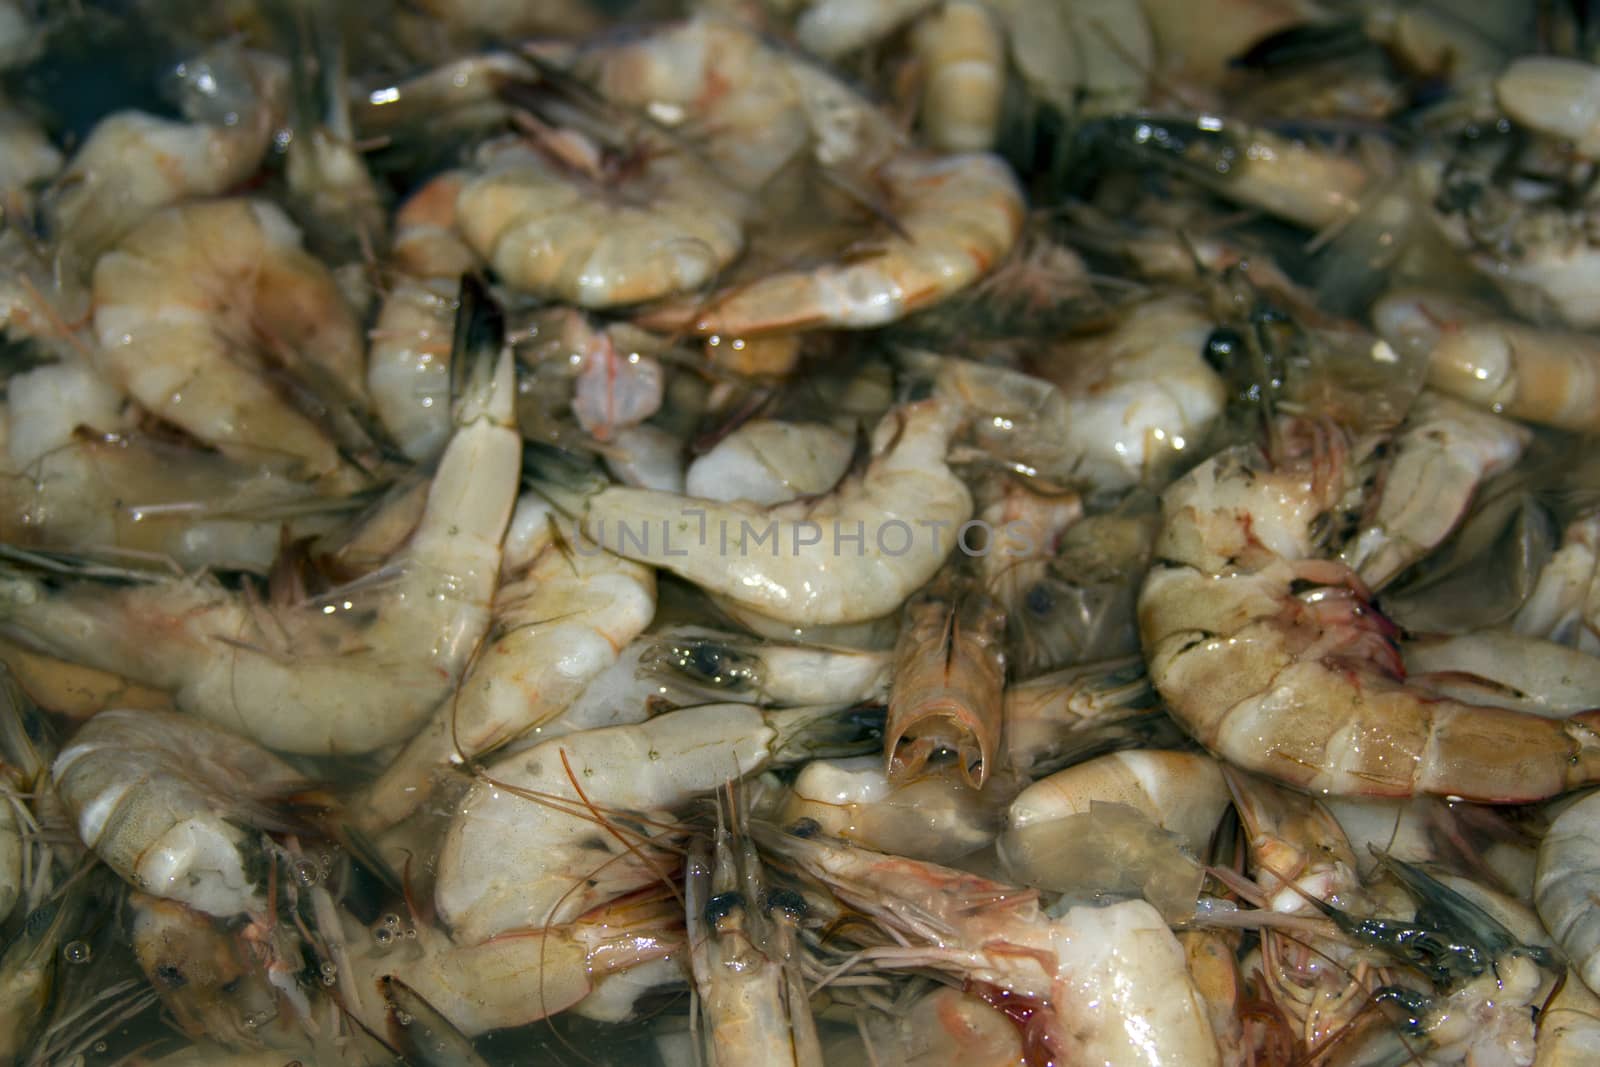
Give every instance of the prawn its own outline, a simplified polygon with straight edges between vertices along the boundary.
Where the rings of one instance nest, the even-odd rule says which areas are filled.
[[[160,211],[138,225],[96,263],[93,273],[95,361],[100,372],[151,411],[241,462],[280,461],[297,477],[322,481],[334,493],[361,486],[367,478],[341,454],[341,428],[282,395],[283,377],[326,396],[336,409],[359,406],[363,395],[362,370],[364,351],[359,325],[328,269],[300,248],[300,233],[278,207],[264,201],[236,199],[188,203]]]
[[[690,463],[684,476],[684,491],[690,496],[723,502],[741,500],[769,506],[826,493],[847,473],[855,447],[851,437],[826,424],[753,419],[722,438],[714,447]]]
[[[454,685],[489,622],[503,537],[515,498],[522,445],[511,420],[512,356],[489,345],[474,350],[477,368],[458,410],[457,428],[433,479],[420,523],[403,549],[376,575],[318,602],[272,609],[224,588],[213,578],[154,578],[111,592],[85,582],[52,593],[36,577],[12,573],[5,583],[4,629],[27,646],[173,691],[176,706],[285,751],[332,753],[366,752],[408,738]],[[377,587],[372,597],[357,594],[361,585]],[[151,647],[152,630],[163,638]]]
[[[656,606],[654,573],[648,568],[587,546],[537,498],[525,498],[516,511],[513,529],[533,525],[539,534],[504,557],[488,635],[456,691],[441,704],[428,724],[406,744],[381,777],[365,791],[359,808],[363,821],[394,823],[429,800],[433,775],[457,760],[472,760],[557,720],[593,679],[615,662],[622,649],[649,624]]]
[[[1600,917],[1593,908],[1593,882],[1600,864],[1600,844],[1595,837],[1596,816],[1600,809],[1600,792],[1591,792],[1564,807],[1551,823],[1540,844],[1534,886],[1534,902],[1540,918],[1572,963],[1573,970],[1592,991],[1600,988]]]
[[[585,499],[582,531],[597,544],[627,557],[657,564],[740,607],[780,622],[800,626],[859,622],[888,615],[937,571],[952,546],[937,534],[957,527],[972,515],[972,496],[944,459],[961,417],[950,405],[931,399],[893,409],[874,430],[870,460],[862,472],[844,479],[829,495],[766,508],[742,502],[719,503],[655,491],[612,487]],[[648,548],[651,531],[662,533],[659,553]],[[768,536],[774,539],[768,559],[761,559]],[[859,535],[854,554],[845,549]]]
[[[1600,717],[1591,712],[1556,721],[1434,697],[1402,681],[1399,659],[1383,620],[1373,612],[1349,568],[1320,558],[1324,517],[1338,508],[1347,491],[1347,455],[1338,430],[1312,443],[1312,455],[1291,453],[1272,463],[1254,447],[1225,449],[1178,481],[1164,493],[1156,559],[1140,593],[1139,624],[1152,678],[1174,717],[1205,746],[1234,765],[1262,773],[1299,788],[1335,795],[1407,796],[1420,792],[1501,803],[1541,799],[1600,778]]]
[[[1021,190],[1005,162],[986,154],[933,156],[902,152],[885,159],[870,176],[883,191],[887,212],[895,221],[895,230],[811,270],[780,270],[712,294],[685,307],[681,302],[655,308],[638,319],[649,327],[686,328],[695,334],[739,337],[816,328],[859,329],[882,326],[935,303],[975,282],[1008,253],[1023,229],[1024,207]]]
[[[1056,1062],[1091,1062],[1123,1065],[1168,1063],[1217,1064],[1219,1054],[1205,1011],[1186,968],[1183,950],[1155,909],[1140,899],[1102,907],[1073,907],[1054,919],[1041,912],[1036,893],[932,864],[874,852],[811,835],[755,829],[760,845],[790,862],[848,906],[864,913],[904,939],[901,945],[865,948],[856,959],[885,967],[930,967],[953,972],[970,983],[995,986],[1033,1008],[1028,1035]]]
[[[829,708],[765,711],[742,704],[714,704],[676,710],[640,724],[601,728],[556,738],[488,764],[466,797],[460,801],[438,858],[434,903],[460,943],[477,944],[505,931],[570,921],[587,910],[660,878],[660,847],[673,838],[677,824],[669,813],[695,796],[711,791],[730,777],[818,755],[852,753],[875,744],[878,735],[859,716]],[[537,820],[527,817],[530,800],[546,807]],[[595,811],[608,813],[604,825],[595,826]],[[572,871],[592,872],[574,885]]]

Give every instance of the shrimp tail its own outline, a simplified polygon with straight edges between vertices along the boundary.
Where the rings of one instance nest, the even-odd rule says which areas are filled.
[[[378,978],[378,987],[386,1008],[388,1024],[388,1043],[405,1062],[423,1067],[486,1067],[486,1062],[473,1048],[469,1039],[424,997],[395,975],[387,974]]]

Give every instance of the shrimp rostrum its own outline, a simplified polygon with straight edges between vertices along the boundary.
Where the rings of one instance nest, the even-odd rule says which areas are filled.
[[[1406,681],[1392,638],[1392,626],[1370,606],[1363,583],[1344,565],[1327,559],[1323,540],[1350,487],[1354,469],[1339,430],[1314,433],[1310,446],[1273,460],[1252,446],[1227,449],[1191,472],[1165,492],[1155,563],[1140,592],[1139,623],[1152,680],[1179,722],[1204,745],[1229,762],[1305,790],[1338,795],[1442,795],[1493,803],[1527,802],[1600,780],[1600,713],[1588,712],[1560,721],[1438,697]]]

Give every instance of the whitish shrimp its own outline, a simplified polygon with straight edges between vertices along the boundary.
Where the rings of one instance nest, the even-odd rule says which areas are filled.
[[[991,155],[927,156],[901,152],[886,159],[870,176],[882,188],[886,211],[895,221],[894,231],[853,245],[845,255],[809,270],[782,270],[709,296],[687,308],[669,307],[649,313],[642,321],[657,326],[686,326],[697,334],[744,336],[818,328],[860,329],[885,325],[935,303],[973,283],[1004,257],[1020,235],[1024,213],[1022,194],[1006,163]]]
[[[863,949],[860,959],[886,967],[929,967],[954,972],[970,983],[996,986],[1034,1009],[1028,1029],[1054,1062],[1092,1062],[1116,1065],[1183,1063],[1201,1065],[1218,1063],[1217,1045],[1186,967],[1182,949],[1156,911],[1144,901],[1129,901],[1102,908],[1073,907],[1056,919],[1042,913],[1035,893],[935,865],[864,850],[820,838],[768,833],[757,835],[762,846],[791,861],[847,905],[859,909],[908,940],[908,945]]]
[[[822,709],[765,712],[745,705],[720,704],[677,710],[640,724],[591,730],[555,739],[490,764],[458,808],[439,857],[435,904],[461,944],[477,943],[505,931],[568,921],[592,907],[661,878],[665,861],[656,837],[670,840],[676,827],[671,810],[733,777],[756,772],[771,764],[868,748],[877,741],[859,716]],[[531,803],[546,809],[530,819]]]
[[[680,627],[661,631],[647,639],[641,671],[665,691],[678,693],[678,703],[696,703],[711,698],[718,701],[747,702],[770,707],[787,707],[838,704],[881,703],[887,696],[892,670],[892,656],[884,652],[783,644],[695,627]]]
[[[705,1022],[707,1062],[715,1067],[760,1063],[774,1066],[820,1067],[824,1062],[798,960],[793,958],[793,919],[783,914],[786,902],[804,910],[797,894],[772,894],[766,887],[758,856],[746,838],[719,825],[712,849],[697,841],[689,854],[685,875],[685,903],[690,967]]]
[[[1576,1067],[1595,1062],[1600,1055],[1600,1001],[1576,973],[1569,970],[1560,989],[1543,1008],[1539,1016],[1534,1067]]]
[[[690,463],[685,475],[684,490],[690,496],[719,501],[743,500],[770,506],[827,492],[846,474],[854,451],[854,440],[829,425],[757,419],[744,423],[717,443],[712,449]]]
[[[532,144],[519,140],[497,142],[482,149],[478,168],[461,190],[456,210],[463,237],[507,285],[524,292],[593,309],[628,305],[689,291],[707,283],[743,250],[743,223],[739,196],[701,161],[671,146],[634,146],[632,156],[623,159],[577,130],[562,130]]]
[[[1005,669],[1004,611],[978,587],[949,573],[907,602],[895,651],[895,666],[885,726],[884,747],[889,779],[900,783],[911,779],[923,770],[934,752],[953,751],[965,779],[975,789],[981,789],[996,769],[1001,750]]]
[[[1531,438],[1524,428],[1435,393],[1422,393],[1393,440],[1394,457],[1384,471],[1374,508],[1338,554],[1341,561],[1355,572],[1370,590],[1379,590],[1442,542],[1463,521],[1481,483],[1515,465]]]
[[[770,508],[739,502],[718,503],[647,490],[609,488],[587,499],[584,533],[611,551],[663,567],[742,608],[796,626],[862,622],[889,614],[936,572],[954,543],[937,534],[955,530],[972,515],[972,497],[944,458],[961,417],[947,403],[922,401],[893,410],[874,431],[870,460],[862,472],[847,478],[830,494]],[[863,541],[848,541],[859,531]]]
[[[264,855],[261,846],[264,830],[279,823],[267,807],[308,789],[311,784],[294,769],[249,741],[203,722],[172,713],[153,711],[109,710],[94,717],[57,756],[51,771],[56,791],[76,822],[80,838],[117,874],[140,889],[222,917],[265,913]]]
[[[450,170],[431,179],[402,204],[395,217],[390,263],[397,275],[371,333],[365,382],[375,414],[407,456],[418,462],[439,454],[450,436],[450,359],[460,275],[478,267],[477,259],[456,231],[456,201],[467,174]]]
[[[1546,638],[1577,649],[1590,655],[1600,655],[1600,584],[1595,580],[1600,568],[1600,511],[1590,511],[1575,518],[1564,531],[1561,545],[1540,572],[1533,588],[1511,621],[1515,632]]]
[[[176,705],[286,752],[362,753],[408,738],[445,695],[450,693],[489,622],[502,542],[516,494],[522,447],[511,418],[512,355],[479,350],[478,370],[459,408],[456,432],[438,467],[421,521],[404,548],[379,573],[316,602],[273,607],[224,588],[213,578],[159,578],[113,591],[82,582],[51,593],[35,578],[13,574],[6,584],[5,629],[30,647],[173,691]]]
[[[1202,754],[1167,751],[1136,750],[1113,753],[1067,768],[1028,786],[1012,800],[998,850],[1008,874],[1024,885],[1083,896],[1103,892],[1140,892],[1170,919],[1192,917],[1203,871],[1194,857],[1203,857],[1230,798],[1216,761]]]
[[[971,787],[953,766],[932,768],[907,783],[890,782],[880,758],[861,757],[835,760],[815,760],[806,764],[786,791],[776,810],[783,825],[793,825],[804,819],[816,823],[824,834],[864,847],[937,863],[950,863],[987,847],[994,839],[1002,823],[1004,799],[1016,786],[997,778],[980,791]]]
[[[620,651],[650,623],[656,604],[654,572],[588,544],[536,498],[523,498],[512,529],[530,525],[538,532],[504,559],[488,635],[456,691],[441,703],[430,722],[407,743],[385,772],[364,794],[360,817],[369,822],[393,823],[429,800],[434,774],[458,759],[472,760],[559,718],[591,681],[617,660]]]
[[[1152,678],[1172,713],[1198,740],[1229,762],[1318,793],[1402,796],[1424,793],[1503,803],[1541,799],[1600,778],[1600,718],[1590,713],[1558,722],[1434,697],[1403,683],[1386,621],[1372,611],[1347,567],[1321,558],[1320,528],[1345,495],[1348,472],[1343,442],[1335,438],[1312,446],[1314,455],[1269,462],[1254,448],[1233,448],[1220,453],[1175,483],[1162,497],[1163,523],[1152,567],[1140,594],[1140,627]]]
[[[1079,664],[1011,684],[1005,691],[1003,737],[1009,766],[1019,772],[1036,777],[1062,767],[1070,750],[1095,738],[1097,734],[1134,722],[1148,720],[1158,704],[1141,657],[1136,655],[1109,660]]]
[[[915,1064],[919,1067],[1013,1067],[1026,1062],[1023,1033],[1008,1015],[979,996],[942,985],[920,997],[907,1009],[873,1013],[860,1027],[863,1033],[853,1039],[837,1038],[825,1047],[827,1063],[844,1067],[874,1067],[883,1063]]]
[[[1535,880],[1534,901],[1541,920],[1571,961],[1571,965],[1591,991],[1600,988],[1600,914],[1593,908],[1594,881],[1600,868],[1600,843],[1596,837],[1597,815],[1600,811],[1600,793],[1592,792],[1560,810],[1541,842]]]
[[[1600,431],[1600,344],[1584,333],[1524,325],[1492,314],[1462,300],[1431,292],[1407,291],[1387,295],[1373,310],[1374,324],[1394,346],[1426,355],[1431,387],[1490,410],[1519,419],[1582,433]]]
[[[389,938],[377,945],[367,929],[351,922],[351,945],[366,943],[365,951],[353,951],[349,959],[358,981],[370,985],[385,975],[396,976],[470,1038],[495,1029],[522,1026],[579,1005],[606,976],[665,958],[680,958],[685,949],[681,908],[675,899],[655,891],[605,904],[563,925],[546,924],[513,930],[474,945],[458,944],[429,924],[416,925],[416,938]]]
[[[365,480],[341,454],[336,419],[362,399],[364,347],[359,325],[327,269],[300,248],[300,233],[278,208],[262,200],[220,200],[173,206],[145,220],[96,263],[93,281],[97,368],[145,407],[234,458],[249,462],[278,461],[301,477],[348,490]],[[286,384],[323,395],[331,410],[315,419],[282,395]]]
[[[1406,668],[1414,682],[1431,690],[1469,702],[1501,707],[1550,718],[1561,718],[1600,707],[1600,658],[1550,641],[1498,629],[1432,637],[1414,636],[1400,644]]]
[[[1582,61],[1556,56],[1525,56],[1514,61],[1495,80],[1495,94],[1502,109],[1513,120],[1540,133],[1570,142],[1574,151],[1588,158],[1600,158],[1600,68]]]
[[[54,206],[55,230],[87,269],[101,251],[157,209],[192,198],[222,195],[258,170],[282,119],[287,95],[287,72],[281,60],[224,46],[178,65],[186,123],[134,111],[115,112],[99,122],[63,172]]]
[[[1009,672],[1015,677],[1030,677],[1063,663],[1075,651],[1064,647],[1049,626],[1051,607],[1048,581],[1052,562],[1063,533],[1083,517],[1083,504],[1077,493],[1042,491],[1024,478],[1001,477],[980,486],[980,494],[993,498],[980,510],[980,518],[994,534],[982,547],[975,566],[985,589],[1006,612]]]

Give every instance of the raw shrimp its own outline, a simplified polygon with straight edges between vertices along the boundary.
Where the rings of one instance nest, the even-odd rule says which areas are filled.
[[[755,850],[741,833],[736,847],[733,833],[719,825],[712,849],[697,841],[689,854],[685,876],[685,903],[690,965],[707,1033],[707,1062],[713,1067],[734,1067],[757,1063],[775,1066],[821,1067],[823,1061],[805,985],[798,973],[798,961],[788,958],[793,951],[792,920],[781,914],[786,898],[768,892]]]
[[[655,580],[652,570],[585,544],[568,523],[557,518],[539,498],[524,498],[517,510],[512,530],[532,526],[536,533],[530,544],[518,545],[502,562],[502,580],[495,594],[490,632],[459,685],[363,796],[358,816],[369,825],[394,823],[429,800],[434,775],[458,759],[472,760],[558,718],[594,678],[616,661],[620,651],[648,625],[655,611]]]
[[[226,589],[213,578],[156,578],[111,592],[83,582],[52,593],[35,578],[13,573],[5,583],[4,628],[30,647],[174,691],[175,705],[286,752],[362,753],[408,738],[456,682],[489,622],[503,536],[515,498],[522,444],[511,422],[512,354],[474,350],[478,365],[459,408],[456,433],[440,462],[420,524],[403,550],[378,573],[316,602],[273,607]]]
[[[91,901],[88,879],[80,876],[28,915],[21,928],[0,956],[0,1056],[13,1063],[19,1062],[46,1016],[58,970],[64,957],[64,947],[79,930]]]
[[[1600,564],[1600,511],[1590,511],[1573,519],[1564,532],[1561,546],[1541,570],[1533,588],[1511,622],[1515,632],[1546,638],[1577,649],[1590,655],[1600,655],[1600,584],[1595,581]]]
[[[1141,656],[1080,664],[1011,684],[1005,691],[1003,737],[1009,766],[1034,777],[1062,767],[1064,754],[1077,743],[1094,737],[1099,730],[1149,718],[1158,705]]]
[[[247,740],[202,721],[167,712],[112,709],[95,716],[57,756],[51,772],[56,791],[75,820],[80,838],[117,874],[140,889],[220,917],[264,914],[268,905],[262,875],[269,862],[260,845],[264,830],[282,824],[267,806],[308,790],[311,783],[288,765]]]
[[[1153,31],[1160,80],[1175,80],[1180,87],[1194,86],[1200,88],[1212,86],[1230,67],[1230,61],[1264,38],[1315,19],[1322,12],[1314,0],[1205,0],[1199,4],[1175,0],[1142,0],[1141,5]]]
[[[1600,431],[1600,344],[1586,334],[1526,325],[1497,317],[1467,302],[1434,292],[1402,291],[1387,296],[1373,308],[1374,323],[1392,345],[1424,354],[1428,360],[1430,386],[1501,414],[1580,433]]]
[[[661,409],[664,393],[664,374],[661,364],[650,355],[618,347],[616,332],[609,329],[590,330],[582,350],[571,406],[572,412],[582,429],[598,442],[608,442],[620,431],[636,427]]]
[[[688,466],[683,489],[690,496],[719,501],[743,500],[762,505],[772,505],[829,492],[846,473],[855,447],[851,437],[822,423],[796,423],[756,418],[740,426]]]
[[[1024,885],[1080,895],[1131,890],[1142,895],[1171,919],[1192,917],[1202,872],[1194,857],[1203,856],[1229,802],[1228,789],[1213,759],[1200,753],[1135,750],[1112,753],[1065,769],[1028,786],[1012,800],[998,850],[1007,873]]]
[[[1588,158],[1600,158],[1600,67],[1582,61],[1556,56],[1526,56],[1512,62],[1495,80],[1495,94],[1502,109],[1512,120],[1546,135],[1570,142],[1574,151]]]
[[[1531,436],[1520,426],[1445,397],[1426,392],[1420,395],[1394,439],[1394,458],[1384,473],[1374,511],[1342,548],[1338,557],[1372,590],[1379,590],[1442,542],[1463,521],[1480,483],[1515,466]]]
[[[826,1063],[863,1067],[876,1067],[881,1064],[914,1064],[918,1067],[1017,1067],[1025,1062],[1023,1035],[1010,1016],[976,995],[942,985],[918,998],[907,1010],[873,1014],[861,1028],[862,1055],[852,1057],[856,1047],[847,1047],[843,1041],[829,1042]]]
[[[984,151],[993,147],[997,138],[1006,73],[1006,42],[1004,33],[983,4],[972,0],[948,0],[939,11],[920,21],[913,32],[913,51],[922,69],[923,90],[920,105],[921,126],[928,143],[937,150],[959,152]]]
[[[1001,825],[1004,799],[1014,786],[998,777],[981,791],[973,789],[953,766],[932,768],[907,783],[890,782],[881,758],[861,757],[835,760],[812,760],[801,770],[784,795],[776,814],[784,825],[793,825],[804,819],[815,822],[825,834],[865,847],[938,863],[952,863],[991,844]]]
[[[888,653],[784,644],[694,627],[676,627],[648,637],[640,674],[684,705],[709,700],[751,703],[771,707],[880,703],[887,698],[893,661]]]
[[[1048,584],[1051,564],[1063,533],[1083,517],[1083,504],[1075,492],[1052,492],[1020,477],[999,477],[980,487],[980,493],[994,498],[981,508],[979,517],[991,533],[975,566],[987,593],[994,598],[1006,614],[1008,666],[1013,677],[1030,677],[1061,664],[1073,651],[1062,646],[1048,625],[1050,604]]]
[[[464,171],[448,171],[431,179],[401,206],[394,219],[395,234],[390,262],[397,275],[372,330],[365,381],[376,416],[408,457],[419,462],[434,457],[445,447],[450,435],[450,359],[460,275],[477,268],[477,259],[455,230],[456,202],[467,175]]]
[[[642,895],[610,902],[564,924],[515,929],[472,946],[453,943],[443,932],[425,923],[415,926],[416,936],[376,943],[365,928],[353,925],[351,942],[365,941],[367,948],[349,956],[357,981],[369,988],[381,976],[394,975],[470,1038],[491,1030],[524,1025],[569,1009],[583,1000],[608,975],[664,958],[680,957],[685,948],[681,909],[674,899],[654,890]]]
[[[1255,448],[1235,447],[1220,453],[1175,483],[1163,496],[1163,522],[1153,567],[1140,594],[1139,619],[1151,676],[1173,715],[1201,742],[1228,761],[1300,788],[1330,794],[1401,796],[1424,793],[1503,803],[1541,799],[1600,778],[1600,717],[1590,712],[1559,722],[1432,697],[1404,683],[1385,620],[1374,614],[1346,566],[1321,559],[1321,524],[1345,496],[1348,474],[1344,443],[1336,430],[1312,443],[1313,456],[1290,456],[1271,463]]]
[[[101,251],[158,209],[192,198],[222,195],[258,170],[282,119],[287,95],[287,70],[279,59],[222,45],[178,66],[186,123],[134,111],[115,112],[98,123],[62,173],[53,207],[55,230],[86,271]],[[176,276],[187,276],[193,268],[184,267]]]
[[[439,857],[434,903],[460,943],[475,944],[506,931],[569,921],[595,906],[658,879],[665,869],[657,837],[669,841],[676,825],[668,813],[697,795],[771,764],[871,747],[877,739],[855,715],[824,709],[767,712],[739,704],[713,704],[670,712],[642,724],[591,730],[554,739],[490,764],[458,808]],[[532,804],[545,808],[529,818]]]
[[[1550,641],[1499,629],[1433,637],[1414,636],[1400,644],[1407,672],[1416,684],[1458,699],[1558,719],[1600,707],[1600,658]]]
[[[1218,1063],[1217,1045],[1186,967],[1182,949],[1156,911],[1144,901],[1128,901],[1102,908],[1074,907],[1055,919],[1042,913],[1035,893],[935,865],[869,851],[820,838],[766,832],[756,838],[765,848],[791,861],[848,906],[860,910],[907,940],[900,945],[861,950],[859,960],[886,967],[931,967],[955,972],[970,983],[996,986],[1033,1009],[1027,1035],[1055,1062],[1092,1062],[1116,1065],[1183,1063],[1201,1065]]]
[[[721,504],[647,490],[608,488],[588,499],[583,531],[597,543],[614,552],[663,567],[744,608],[795,626],[862,622],[888,615],[937,571],[954,543],[954,530],[972,516],[972,497],[944,459],[961,416],[950,405],[931,399],[892,410],[874,431],[870,461],[862,473],[846,478],[831,494],[768,508],[737,502]]]
[[[1060,344],[1035,360],[1033,372],[1054,384],[1067,399],[1059,434],[1052,441],[1067,452],[1063,460],[1073,479],[1104,488],[1164,483],[1171,470],[1203,443],[1224,405],[1225,393],[1221,379],[1205,361],[1206,341],[1217,324],[1198,302],[1186,297],[1162,297],[1125,308],[1113,330],[1099,336]]]
[[[794,25],[795,38],[802,47],[823,59],[834,60],[885,37],[934,6],[938,0],[874,0],[868,4],[847,0],[817,0],[807,4]]]
[[[1004,610],[971,582],[948,574],[908,600],[902,620],[883,742],[889,780],[905,783],[923,771],[934,752],[953,751],[966,781],[976,791],[995,773],[1001,749],[1005,671]]]
[[[300,233],[277,206],[257,200],[223,200],[185,204],[161,211],[140,224],[94,266],[95,363],[103,374],[153,412],[242,462],[281,462],[299,477],[324,480],[330,489],[350,489],[366,480],[341,454],[337,420],[361,400],[363,347],[359,325],[326,267],[300,249]],[[324,397],[333,410],[316,418],[282,396],[284,378]]]
[[[935,303],[974,282],[1005,256],[1020,235],[1024,214],[1023,196],[1007,165],[996,157],[982,154],[929,156],[905,152],[888,157],[870,176],[884,191],[886,210],[895,222],[894,232],[852,247],[847,255],[809,270],[782,270],[711,295],[685,308],[671,305],[651,312],[640,321],[656,326],[686,326],[696,334],[745,336],[823,327],[857,329],[885,325]]]
[[[260,1024],[280,1014],[275,991],[252,965],[235,936],[222,930],[210,916],[178,902],[135,891],[127,895],[128,939],[141,968],[180,1029],[193,1038],[208,1036],[233,1049],[259,1046],[268,1030]]]
[[[1533,899],[1541,920],[1569,958],[1572,968],[1592,991],[1600,988],[1600,912],[1595,911],[1593,883],[1600,865],[1600,843],[1596,837],[1597,815],[1600,811],[1600,792],[1591,792],[1562,809],[1551,823],[1540,845]]]
[[[561,130],[537,145],[514,139],[491,144],[481,151],[478,169],[464,185],[457,203],[458,222],[468,243],[512,289],[593,309],[628,305],[688,291],[704,285],[735,258],[743,247],[742,213],[737,194],[703,163],[678,148],[635,146],[636,160],[613,160],[602,146],[575,130]]]

